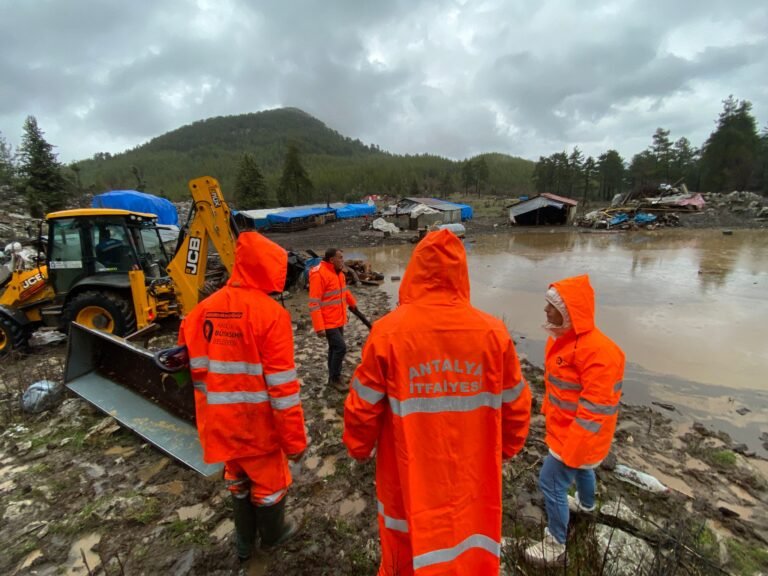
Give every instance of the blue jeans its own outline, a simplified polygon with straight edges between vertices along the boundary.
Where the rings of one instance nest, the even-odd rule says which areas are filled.
[[[539,476],[539,485],[544,497],[549,531],[556,540],[563,545],[566,541],[569,516],[567,497],[568,489],[575,480],[580,503],[585,507],[590,508],[594,506],[596,481],[594,469],[579,469],[569,467],[550,454],[545,459]]]
[[[347,350],[343,335],[343,327],[339,327],[325,330],[328,343],[328,361],[329,381],[341,381],[342,363],[346,354]]]

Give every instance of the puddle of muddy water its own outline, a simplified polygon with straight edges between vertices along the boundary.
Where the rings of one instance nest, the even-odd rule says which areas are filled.
[[[340,516],[357,516],[365,510],[366,506],[366,501],[361,497],[357,496],[357,497],[347,499],[343,501],[340,506],[339,513]]]
[[[596,324],[624,349],[630,367],[624,387],[626,402],[644,404],[656,399],[679,405],[681,413],[725,431],[760,454],[768,456],[759,439],[768,421],[768,381],[764,376],[768,361],[768,348],[762,344],[768,319],[768,300],[764,296],[768,280],[768,231],[742,229],[727,237],[718,230],[696,230],[684,229],[620,234],[594,234],[556,228],[532,232],[505,232],[466,242],[471,281],[472,304],[504,320],[518,338],[518,349],[540,366],[545,336],[542,330],[544,300],[542,295],[551,281],[588,272],[596,292]],[[394,246],[360,249],[375,269],[387,278],[383,286],[396,306],[400,281],[390,281],[391,276],[402,277],[413,246]],[[740,416],[735,410],[747,407],[752,411]],[[731,403],[723,413],[721,398]]]
[[[331,476],[335,472],[336,466],[336,462],[339,458],[335,455],[331,455],[323,459],[322,464],[316,474],[321,478],[325,478]]]
[[[85,576],[91,573],[95,572],[96,568],[100,566],[100,560],[98,555],[93,549],[100,541],[102,535],[95,533],[91,533],[80,539],[71,546],[68,559],[68,563],[65,574],[68,576]],[[83,554],[85,557],[85,562],[87,562],[87,567],[83,560]]]

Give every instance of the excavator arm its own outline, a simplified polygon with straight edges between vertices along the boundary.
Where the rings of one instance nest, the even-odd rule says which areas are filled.
[[[234,262],[236,241],[239,231],[228,206],[224,199],[218,181],[211,177],[200,177],[189,182],[189,189],[193,199],[193,205],[188,219],[180,234],[175,255],[166,269],[172,280],[181,311],[181,316],[187,315],[199,301],[199,294],[205,283],[209,245],[213,245],[227,271],[231,274]]]

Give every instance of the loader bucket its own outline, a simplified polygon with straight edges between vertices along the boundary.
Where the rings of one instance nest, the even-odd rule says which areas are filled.
[[[207,464],[203,462],[202,451],[194,421],[194,400],[192,384],[187,371],[171,375],[162,371],[156,366],[151,352],[114,335],[88,328],[73,322],[70,327],[65,373],[66,387],[169,455],[184,463],[204,476],[210,477],[221,470],[221,464]]]

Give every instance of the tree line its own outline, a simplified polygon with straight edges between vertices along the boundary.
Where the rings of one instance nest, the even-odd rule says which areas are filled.
[[[729,96],[723,103],[723,109],[719,116],[714,130],[700,148],[695,148],[686,137],[671,139],[669,130],[658,127],[648,148],[636,154],[627,163],[617,150],[610,149],[596,157],[586,157],[577,146],[569,154],[565,151],[538,158],[532,177],[536,192],[549,192],[575,198],[608,201],[616,194],[627,192],[655,193],[662,184],[676,185],[684,183],[690,190],[720,192],[736,190],[750,190],[768,193],[768,126],[760,136],[750,102]]]

